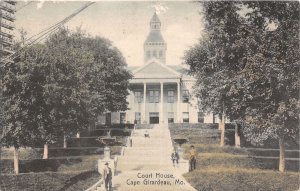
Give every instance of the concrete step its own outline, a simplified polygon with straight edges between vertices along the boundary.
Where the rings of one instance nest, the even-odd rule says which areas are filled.
[[[129,161],[123,160],[118,162],[118,167],[124,165],[133,165],[135,164],[139,166],[142,165],[144,166],[149,165],[156,165],[154,164],[163,165],[172,165],[172,161],[170,160],[162,160],[148,161],[142,162],[144,161]]]
[[[119,163],[121,164],[117,164],[117,170],[120,171],[133,171],[150,170],[172,170],[173,168],[172,166],[164,163],[160,164],[146,164],[140,163],[142,164],[130,163],[132,164],[124,163]]]

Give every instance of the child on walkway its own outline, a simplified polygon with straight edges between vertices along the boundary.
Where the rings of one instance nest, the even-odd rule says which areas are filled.
[[[171,155],[171,159],[173,163],[174,168],[175,166],[175,164],[178,169],[178,166],[179,156],[176,150],[175,148]]]

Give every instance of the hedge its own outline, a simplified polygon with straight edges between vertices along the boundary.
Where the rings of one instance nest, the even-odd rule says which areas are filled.
[[[24,160],[19,160],[19,167],[20,173],[39,172],[45,172],[49,171],[56,172],[60,166],[61,165],[70,165],[82,162],[82,158],[77,158],[75,159],[44,159]],[[13,160],[6,159],[0,161],[1,163],[1,172],[4,173],[14,173],[13,168]]]
[[[100,175],[95,171],[88,171],[84,172],[80,172],[58,173],[37,173],[31,174],[9,175],[5,175],[1,176],[0,183],[0,190],[18,191],[22,190],[23,191],[30,191],[34,190],[43,191],[51,191],[49,190],[58,191],[85,190],[91,186],[100,179]]]
[[[134,128],[134,124],[109,124],[111,125],[103,124],[97,124],[96,127],[96,129],[107,129],[114,128],[127,129],[125,128],[129,129],[133,129]]]
[[[168,124],[170,129],[175,128],[190,128],[211,129],[218,129],[218,124],[216,123],[171,123],[169,124]]]
[[[279,152],[281,151],[277,150],[258,150],[250,149],[252,150],[248,150],[249,154],[251,155],[258,156],[275,157],[279,157]],[[299,150],[294,150],[296,151],[285,151],[285,157],[288,158],[300,158],[299,155]]]

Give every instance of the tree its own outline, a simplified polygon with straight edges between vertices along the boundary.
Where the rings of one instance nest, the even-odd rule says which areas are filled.
[[[279,141],[280,155],[279,170],[284,172],[285,168],[284,162],[285,140],[297,136],[299,131],[298,123],[299,99],[298,77],[299,67],[299,2],[242,2],[209,2],[204,4],[204,10],[206,22],[206,35],[201,42],[186,53],[186,62],[190,67],[190,71],[197,77],[196,92],[201,101],[202,108],[206,110],[218,111],[221,107],[221,101],[223,101],[226,114],[233,120],[239,120],[245,124],[244,133],[251,141],[262,142],[270,137]],[[248,13],[243,15],[240,10]]]
[[[298,77],[299,71],[299,60],[300,56],[299,47],[299,2],[249,2],[244,4],[251,10],[247,15],[247,19],[248,23],[251,27],[255,27],[258,32],[249,39],[249,57],[247,60],[245,70],[240,74],[241,82],[243,79],[243,84],[236,87],[248,95],[244,101],[244,105],[247,105],[246,114],[247,118],[245,118],[246,124],[245,132],[252,141],[261,142],[269,138],[278,140],[279,144],[280,152],[279,171],[285,171],[285,143],[287,139],[295,139],[299,132],[299,81]]]
[[[205,111],[219,114],[221,121],[221,146],[225,145],[225,140],[224,136],[225,132],[224,117],[225,113],[230,118],[232,118],[232,102],[228,95],[234,83],[233,76],[244,67],[243,60],[245,53],[245,48],[243,42],[244,35],[243,28],[243,20],[238,13],[240,9],[236,2],[203,2],[203,10],[205,26],[204,34],[197,45],[191,48],[185,55],[185,63],[190,66],[190,73],[196,77],[197,81],[195,87],[196,96],[200,98],[200,108]]]
[[[116,48],[112,47],[110,42],[104,39],[87,37],[83,33],[79,31],[72,33],[66,29],[62,29],[48,38],[44,44],[38,44],[23,50],[20,57],[16,60],[15,64],[6,65],[2,81],[4,106],[4,118],[5,134],[1,141],[6,147],[13,146],[16,148],[23,147],[32,147],[44,144],[44,158],[47,158],[48,151],[48,144],[57,141],[62,135],[71,136],[83,129],[87,129],[90,119],[103,112],[109,109],[116,110],[123,110],[127,109],[126,97],[128,93],[127,89],[131,75],[125,69],[125,61],[121,54]],[[115,78],[110,82],[105,76],[108,72],[110,76],[118,76],[119,73],[122,78]],[[115,84],[120,83],[122,87]]]

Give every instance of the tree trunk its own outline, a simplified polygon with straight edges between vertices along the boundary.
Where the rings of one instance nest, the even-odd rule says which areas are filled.
[[[43,155],[43,159],[48,159],[48,144],[44,144],[44,150]]]
[[[279,170],[280,172],[284,172],[285,170],[285,144],[284,137],[280,137],[279,140],[280,155],[279,160]]]
[[[67,148],[67,143],[66,136],[64,134],[63,143],[63,148]]]
[[[225,144],[225,116],[223,113],[221,117],[220,116],[219,125],[219,129],[221,130],[221,134],[220,145],[222,148]]]
[[[19,156],[18,149],[14,147],[14,170],[16,175],[20,174],[19,173]]]
[[[240,132],[238,124],[236,122],[235,127],[235,147],[240,148]]]
[[[219,114],[219,120],[218,129],[221,130],[222,130],[223,126],[225,126],[224,115],[225,114],[221,114],[220,116]]]

